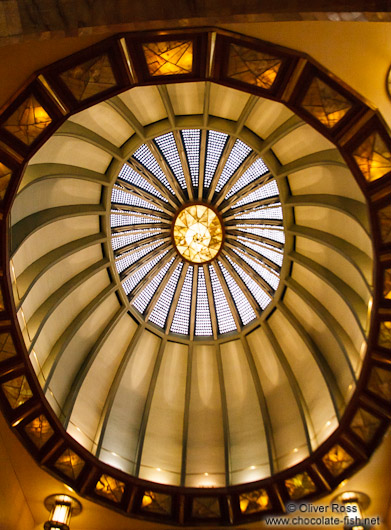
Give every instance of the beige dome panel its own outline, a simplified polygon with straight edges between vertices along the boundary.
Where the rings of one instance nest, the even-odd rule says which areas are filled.
[[[135,117],[138,122],[143,126],[159,121],[167,117],[167,113],[160,97],[158,88],[155,86],[150,86],[148,87],[137,87],[127,91],[119,95],[120,100],[125,104]]]
[[[171,84],[167,86],[167,90],[174,112],[176,116],[189,115],[198,115],[203,114],[204,110],[205,87],[205,83],[187,83],[185,84],[182,83],[178,84]]]
[[[326,151],[335,148],[333,144],[307,124],[304,124],[287,134],[281,139],[276,142],[272,147],[273,151],[277,157],[281,164],[288,164],[303,157],[322,151]]]
[[[276,130],[295,115],[284,104],[261,98],[258,99],[245,123],[246,127],[265,140],[269,136]]]

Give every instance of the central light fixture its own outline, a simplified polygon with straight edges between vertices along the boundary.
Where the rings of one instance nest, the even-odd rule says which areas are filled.
[[[182,209],[178,214],[174,222],[173,235],[175,246],[180,255],[185,259],[196,264],[209,262],[216,257],[220,250],[223,240],[223,230],[222,225],[218,216],[211,208],[203,204],[193,204]]]

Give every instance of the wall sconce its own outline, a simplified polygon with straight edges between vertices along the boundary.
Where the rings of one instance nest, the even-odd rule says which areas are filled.
[[[372,526],[365,524],[365,521],[363,511],[367,509],[370,503],[370,498],[364,493],[352,491],[343,492],[333,499],[333,502],[345,507],[344,518],[346,517],[346,524],[344,524],[344,530],[369,530]]]
[[[82,507],[79,501],[65,494],[55,494],[46,498],[44,502],[46,508],[50,513],[49,520],[44,523],[44,530],[69,530],[69,526],[71,515],[78,515],[81,511]]]

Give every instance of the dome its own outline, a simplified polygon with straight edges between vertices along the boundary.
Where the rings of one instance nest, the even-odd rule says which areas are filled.
[[[366,111],[365,104],[325,72],[295,53],[240,37],[204,31],[169,40],[167,36],[131,37],[120,45],[132,56],[118,66],[112,51],[75,60],[76,67],[56,67],[47,77],[54,88],[50,98],[31,96],[25,108],[35,116],[33,133],[29,125],[15,126],[11,114],[6,129],[22,143],[33,146],[15,194],[10,215],[10,268],[13,302],[25,354],[39,384],[46,413],[21,415],[19,429],[33,441],[38,432],[42,449],[50,440],[42,435],[59,428],[62,437],[47,458],[51,468],[80,490],[81,480],[89,494],[120,508],[131,502],[137,515],[176,520],[241,522],[282,506],[278,498],[295,499],[328,491],[364,461],[357,445],[359,417],[373,416],[373,407],[359,407],[370,347],[386,348],[390,322],[375,320],[377,250],[373,243],[379,233],[372,203],[385,200],[380,187],[391,167],[380,128],[359,127]],[[390,372],[382,367],[369,377],[369,396]],[[201,64],[208,36],[214,43],[214,63]],[[65,107],[52,130],[50,112],[56,98]],[[183,515],[175,515],[177,495],[184,495]],[[119,81],[127,64],[133,83]],[[25,380],[23,389],[28,401],[32,385]],[[378,328],[383,335],[377,341],[373,338]]]

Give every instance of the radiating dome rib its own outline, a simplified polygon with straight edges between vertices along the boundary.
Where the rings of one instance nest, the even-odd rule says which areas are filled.
[[[220,160],[222,154],[228,138],[227,134],[214,131],[208,131],[207,142],[205,165],[204,187],[209,188]]]
[[[159,298],[149,317],[152,322],[163,328],[165,324],[168,313],[170,309],[171,303],[174,296],[176,287],[183,267],[183,263],[179,263],[173,272],[167,284]]]
[[[165,264],[145,287],[138,296],[134,299],[132,303],[140,313],[144,313],[145,310],[157,289],[170,267],[174,260],[172,257],[171,260]]]
[[[167,198],[163,195],[141,175],[127,164],[124,164],[118,175],[118,179],[122,179],[152,194],[159,198],[165,202],[168,202]]]
[[[155,141],[165,158],[173,172],[180,185],[183,190],[187,187],[182,165],[178,152],[173,133],[168,133],[161,136],[155,138],[154,142]]]
[[[268,169],[262,158],[257,158],[247,170],[243,174],[239,179],[232,187],[228,192],[225,198],[227,199],[236,193],[241,190],[246,186],[250,184],[264,175],[268,173]]]
[[[247,157],[251,151],[251,148],[245,144],[245,143],[238,139],[235,143],[230,153],[222,171],[216,186],[216,192],[218,192],[222,189],[229,179],[237,169],[244,161]]]
[[[199,181],[200,150],[200,146],[201,132],[199,129],[183,129],[181,133],[188,163],[191,175],[192,182],[194,187],[198,187]]]
[[[143,143],[132,156],[137,160],[155,176],[160,182],[165,185],[169,191],[174,195],[176,195],[174,191],[171,187],[165,175],[149,148],[144,144]]]

